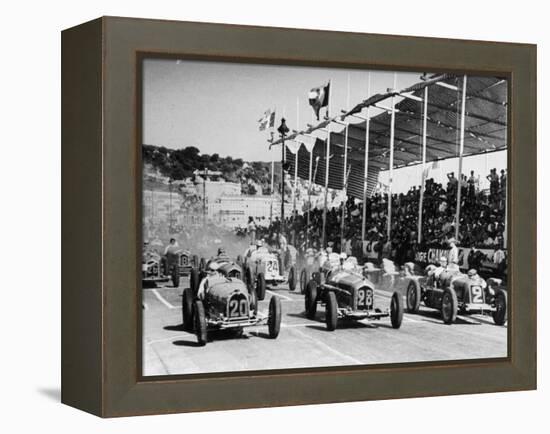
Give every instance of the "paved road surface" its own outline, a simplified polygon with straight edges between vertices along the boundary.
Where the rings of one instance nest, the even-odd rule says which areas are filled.
[[[405,314],[401,329],[393,330],[388,317],[373,323],[363,322],[339,322],[336,332],[327,332],[324,322],[324,308],[319,306],[316,321],[305,319],[303,295],[291,293],[283,286],[267,293],[266,299],[259,304],[259,311],[267,312],[269,299],[274,293],[281,297],[283,313],[280,336],[274,340],[267,338],[267,325],[247,328],[238,339],[229,331],[209,333],[209,343],[203,347],[197,346],[195,336],[181,328],[181,292],[188,284],[188,280],[183,278],[178,289],[169,286],[143,290],[144,340],[144,375],[159,375],[251,370],[351,365],[498,357],[505,357],[507,352],[507,328],[494,325],[490,316],[474,316],[475,322],[459,319],[456,324],[450,326],[442,323],[438,312],[425,308],[417,315]],[[375,297],[376,306],[385,309],[389,307],[390,293],[377,290]]]

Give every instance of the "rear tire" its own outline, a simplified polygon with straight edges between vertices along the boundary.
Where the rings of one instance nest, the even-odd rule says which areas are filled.
[[[451,287],[445,289],[443,294],[442,301],[441,312],[442,318],[445,324],[451,324],[456,321],[458,304],[457,297],[455,290]]]
[[[402,323],[404,310],[403,307],[403,303],[402,298],[400,294],[396,292],[394,292],[391,299],[390,308],[390,314],[391,324],[394,329],[399,329]]]
[[[182,322],[184,330],[189,331],[193,330],[193,294],[191,288],[185,288],[182,295]]]
[[[318,271],[312,273],[312,279],[316,281],[317,285],[321,285],[321,273]]]
[[[258,310],[258,300],[256,290],[254,287],[251,287],[249,291],[250,303],[250,310],[253,312],[254,316],[257,316]]]
[[[196,268],[192,268],[190,274],[190,288],[194,297],[196,297],[198,292],[198,290],[200,283],[200,279],[198,270]]]
[[[281,303],[279,297],[274,296],[270,299],[269,308],[268,324],[269,338],[274,339],[278,337],[280,330],[281,319],[282,313]]]
[[[335,331],[337,324],[337,301],[335,293],[330,290],[327,294],[325,319],[327,330],[330,331]]]
[[[492,313],[493,319],[496,325],[502,326],[506,323],[507,319],[507,292],[504,290],[498,290],[495,296],[495,306],[497,310]]]
[[[305,268],[301,270],[300,277],[300,293],[303,294],[305,293],[307,282],[307,273]]]
[[[418,313],[420,305],[421,295],[421,290],[419,282],[416,280],[411,280],[408,285],[407,290],[406,297],[407,311],[414,314]]]
[[[257,277],[256,286],[256,293],[259,301],[260,300],[261,301],[265,299],[266,289],[266,285],[265,278],[263,273],[259,273]]]
[[[207,333],[206,318],[205,313],[204,306],[201,300],[197,300],[194,305],[195,332],[197,339],[198,345],[202,346],[206,345],[207,341]]]
[[[305,302],[305,307],[306,317],[311,320],[315,319],[317,307],[317,282],[312,279],[308,283],[306,287],[304,300]]]
[[[294,266],[291,266],[289,272],[288,278],[289,290],[293,292],[295,290],[296,286],[296,270]]]

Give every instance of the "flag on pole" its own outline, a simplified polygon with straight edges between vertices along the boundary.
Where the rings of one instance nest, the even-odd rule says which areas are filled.
[[[268,128],[273,128],[275,124],[275,111],[270,109],[269,109],[265,111],[263,117],[258,120],[259,126],[259,130],[262,131],[266,130]]]
[[[308,95],[309,103],[312,107],[315,113],[317,120],[319,120],[319,112],[322,107],[327,107],[329,102],[330,83],[319,87],[314,88],[310,90]]]

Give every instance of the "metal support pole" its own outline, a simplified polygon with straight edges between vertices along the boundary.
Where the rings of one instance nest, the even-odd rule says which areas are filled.
[[[297,185],[298,163],[298,151],[301,145],[298,142],[298,148],[297,148],[295,153],[294,176],[294,181],[292,193],[293,207],[293,223],[296,216],[296,195]],[[299,126],[299,98],[297,98],[297,113],[296,118],[297,122],[296,127],[297,129]]]
[[[206,223],[206,178],[208,169],[205,167],[203,174],[203,225],[207,224]]]
[[[307,212],[306,235],[306,248],[309,248],[309,236],[310,222],[311,200],[311,194],[312,172],[312,167],[313,147],[310,152],[309,164],[308,175],[308,208]]]
[[[467,79],[467,75],[464,75],[462,89],[461,115],[460,136],[459,161],[458,176],[457,199],[456,214],[455,235],[455,239],[458,240],[459,239],[460,217],[461,199],[462,169],[463,158],[464,144],[465,122],[465,109],[466,101]]]
[[[271,168],[271,183],[270,192],[271,196],[270,213],[270,225],[272,224],[273,220],[273,214],[274,194],[274,160],[272,157]]]
[[[365,145],[364,168],[364,177],[363,200],[362,229],[362,243],[364,243],[366,235],[366,206],[368,190],[368,170],[370,129],[370,108],[368,105],[366,109],[365,132]],[[369,71],[367,82],[367,98],[370,97],[370,92],[371,74]]]
[[[426,166],[426,156],[427,134],[427,117],[428,95],[428,88],[427,85],[424,89],[423,110],[423,119],[422,142],[422,165],[421,184],[419,205],[418,226],[418,232],[417,239],[419,245],[422,241],[422,229],[423,207],[424,192],[425,188]]]
[[[349,122],[346,126],[346,131],[344,147],[344,153],[343,176],[343,189],[344,195],[342,207],[341,217],[340,240],[340,249],[341,253],[343,252],[344,234],[344,224],[346,215],[347,195],[347,153],[349,130]]]
[[[347,196],[347,178],[348,174],[347,170],[348,148],[349,126],[349,122],[346,122],[346,126],[345,129],[346,131],[344,147],[343,177],[343,185],[344,201],[342,205],[341,219],[340,238],[340,249],[341,253],[343,252],[344,238],[344,225],[346,216]],[[348,72],[347,91],[347,108],[350,104],[350,75]]]
[[[327,216],[328,196],[329,165],[330,154],[331,128],[330,122],[327,127],[328,133],[327,132],[326,151],[326,157],[325,162],[326,166],[325,171],[325,191],[324,200],[323,219],[322,230],[321,247],[326,247],[325,243],[326,241],[326,220]],[[329,101],[327,109],[327,117],[331,116],[330,115],[330,109],[331,101],[333,97],[334,93],[331,85],[331,81],[329,81],[329,86],[330,92]]]
[[[391,96],[391,114],[390,137],[390,151],[389,172],[388,195],[387,230],[387,236],[389,241],[391,235],[392,206],[392,193],[393,171],[394,150],[395,128],[395,96]],[[395,72],[394,77],[393,89],[396,89],[397,74]]]
[[[285,225],[284,209],[285,179],[284,166],[285,154],[285,134],[282,134],[282,141],[281,164],[281,234],[286,237],[285,232]]]

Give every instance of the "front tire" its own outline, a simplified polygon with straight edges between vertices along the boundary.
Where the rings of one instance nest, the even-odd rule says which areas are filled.
[[[288,278],[289,290],[293,292],[295,290],[296,286],[296,271],[294,266],[291,266],[289,272]]]
[[[506,323],[507,319],[507,292],[504,290],[498,290],[495,296],[495,306],[497,310],[492,313],[493,319],[496,325],[502,326]]]
[[[268,324],[269,338],[274,339],[278,337],[280,330],[281,319],[282,313],[281,303],[279,297],[274,296],[270,299],[269,308]]]
[[[396,292],[394,292],[391,299],[390,308],[390,314],[391,324],[394,329],[398,329],[402,326],[403,315],[404,311],[402,298],[400,294]]]
[[[266,289],[266,285],[265,278],[263,273],[259,273],[257,277],[256,288],[256,293],[259,301],[260,300],[261,301],[265,299]]]
[[[330,290],[327,295],[326,306],[326,311],[325,316],[326,326],[328,331],[335,331],[337,324],[337,301],[335,293]]]
[[[197,343],[201,346],[206,345],[207,341],[207,333],[206,318],[205,313],[204,306],[201,300],[197,300],[194,305],[195,332],[197,339]]]
[[[317,282],[313,279],[308,282],[306,289],[304,299],[305,303],[305,307],[306,317],[311,320],[315,319],[317,307]]]
[[[190,288],[194,297],[196,297],[198,292],[198,290],[200,283],[200,279],[198,270],[196,268],[192,268],[190,274]]]
[[[408,285],[407,290],[406,297],[407,311],[414,314],[418,313],[420,305],[421,295],[421,290],[419,282],[415,280],[411,280]]]
[[[442,318],[445,324],[451,324],[456,321],[458,304],[456,292],[455,292],[454,288],[450,287],[445,289],[443,294],[442,301],[441,312]]]
[[[173,285],[175,288],[179,287],[180,281],[180,276],[179,267],[176,263],[172,268],[171,278],[172,280]]]
[[[193,294],[191,288],[185,288],[182,295],[182,321],[184,330],[189,331],[193,329]]]
[[[307,273],[305,268],[301,270],[300,277],[300,293],[303,294],[305,293],[307,282]]]

